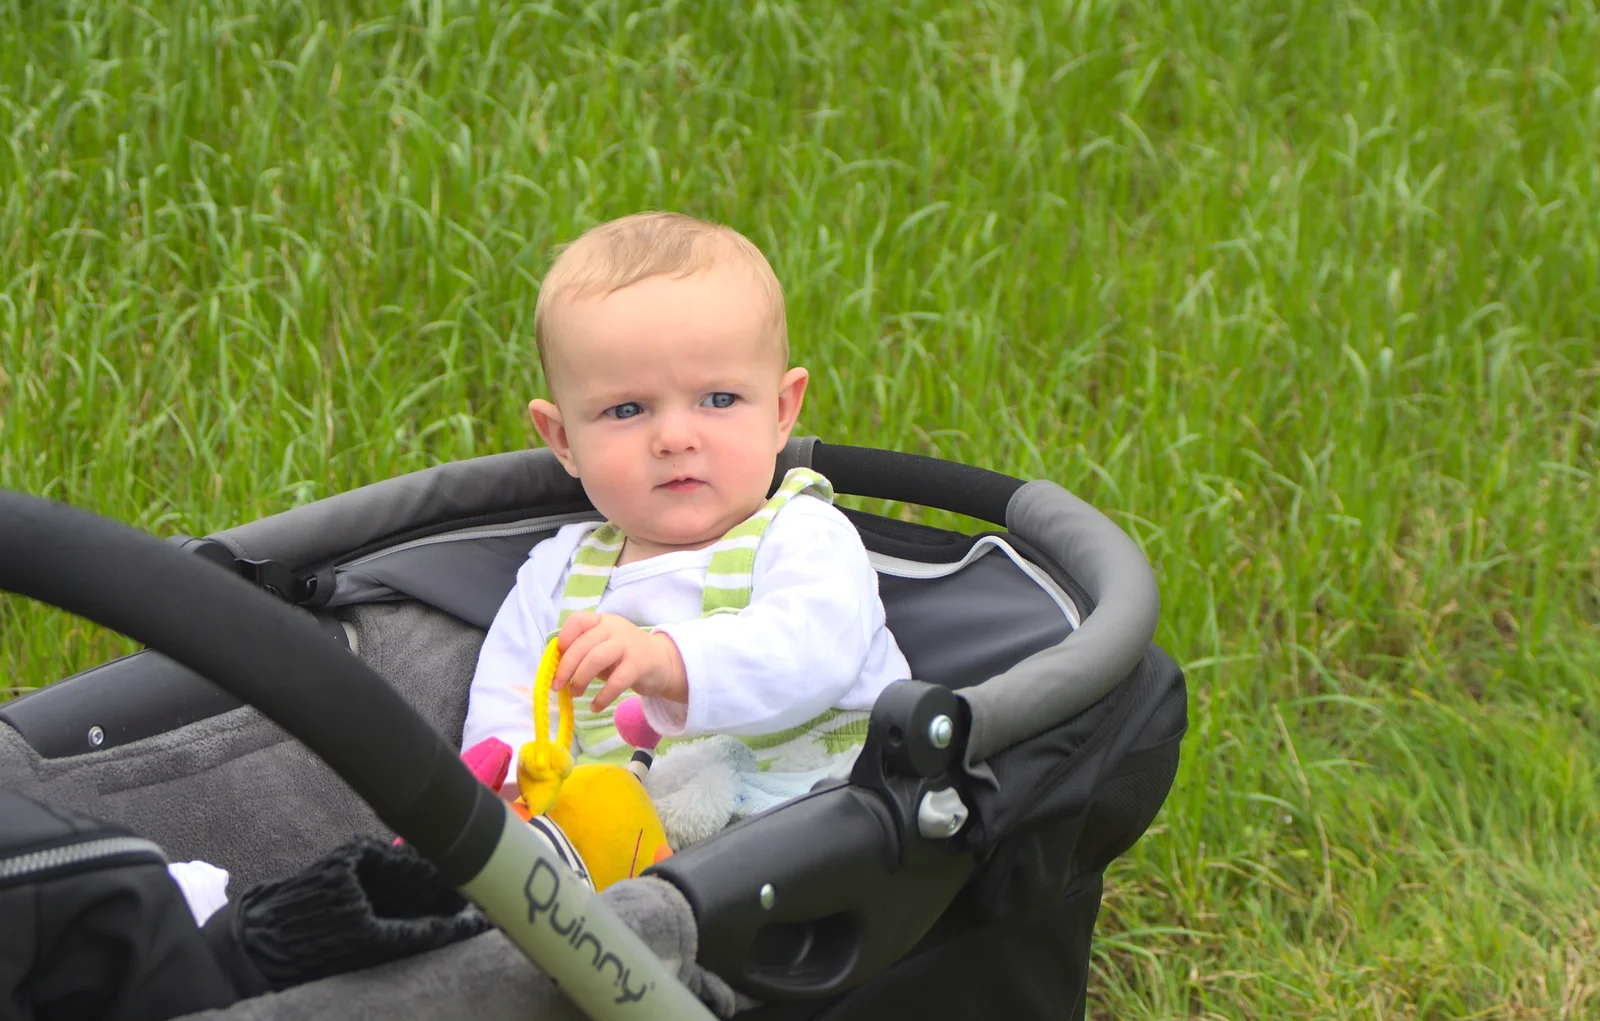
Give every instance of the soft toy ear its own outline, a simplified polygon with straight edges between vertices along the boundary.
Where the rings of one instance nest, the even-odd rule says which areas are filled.
[[[505,781],[512,758],[511,747],[499,739],[490,737],[462,752],[461,757],[463,762],[478,780],[498,793]]]

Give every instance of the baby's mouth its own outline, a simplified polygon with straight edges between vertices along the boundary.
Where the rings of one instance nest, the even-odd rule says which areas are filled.
[[[676,493],[686,493],[694,491],[705,484],[700,480],[686,477],[671,480],[658,487]]]

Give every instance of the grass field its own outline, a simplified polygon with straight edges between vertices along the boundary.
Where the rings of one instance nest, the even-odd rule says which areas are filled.
[[[710,0],[700,3],[341,2],[12,3],[0,20],[0,485],[71,501],[159,533],[201,533],[417,468],[534,442],[522,409],[542,387],[530,348],[533,301],[550,246],[603,217],[664,206],[725,220],[764,246],[788,289],[794,349],[815,380],[801,430],[835,440],[930,453],[1064,484],[1105,510],[1143,544],[1163,584],[1160,642],[1186,666],[1193,706],[1183,769],[1156,827],[1108,876],[1089,1009],[1094,1018],[1575,1018],[1600,1016],[1600,441],[1600,17],[1592,0],[1403,0],[978,3]],[[32,605],[0,601],[0,679],[22,692],[125,648],[120,640]]]

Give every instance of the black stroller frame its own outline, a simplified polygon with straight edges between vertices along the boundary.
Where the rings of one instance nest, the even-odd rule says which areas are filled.
[[[759,1021],[811,1018],[1082,1017],[1104,870],[1147,830],[1172,784],[1187,718],[1183,673],[1152,641],[1158,608],[1154,576],[1136,545],[1105,516],[1051,482],[1028,482],[948,461],[797,438],[783,451],[776,475],[803,464],[827,475],[839,493],[936,507],[1005,526],[975,536],[849,511],[877,567],[889,622],[918,679],[890,686],[872,710],[868,739],[849,782],[830,784],[675,854],[646,873],[669,884],[694,914],[698,964],[759,1005],[737,1015]],[[396,749],[457,741],[474,650],[532,545],[566,522],[596,516],[577,483],[542,449],[444,464],[198,539],[177,536],[158,552],[242,592],[216,565],[277,597],[259,601],[262,627],[318,628],[340,671],[366,660],[374,703],[394,702],[364,727],[327,730],[348,709],[333,694],[316,695],[322,660],[296,660],[304,684],[219,687],[202,678],[248,671],[237,630],[132,654],[0,707],[0,787],[16,787],[127,823],[177,853],[219,861],[241,880],[274,876],[322,851],[337,833],[385,825],[407,837],[470,896],[508,827],[503,806],[463,771],[424,756],[409,774]],[[164,592],[153,578],[57,570],[71,552],[19,543],[0,550],[0,587],[40,597],[143,638],[165,614],[202,618],[213,595],[180,571]],[[264,763],[254,775],[269,788],[305,783],[316,794],[276,813],[268,797],[250,801],[250,818],[228,823],[216,807],[192,800],[187,821],[140,793],[181,778],[187,795],[245,774],[252,755]],[[126,582],[125,595],[147,594],[136,624],[86,589]],[[250,637],[257,660],[292,642],[286,631]],[[215,1017],[285,1018],[250,1000]],[[565,985],[597,1017],[677,1015],[613,1013]],[[306,741],[323,762],[295,750],[273,723]],[[494,1010],[456,1001],[453,1013],[497,1017]],[[441,951],[404,963],[424,970]],[[218,801],[250,796],[237,786]]]

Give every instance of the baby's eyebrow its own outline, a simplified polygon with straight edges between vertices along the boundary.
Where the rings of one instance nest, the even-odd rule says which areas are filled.
[[[603,407],[609,407],[619,403],[644,400],[648,395],[644,394],[638,387],[609,387],[596,390],[591,396],[591,400]]]
[[[632,402],[646,403],[664,396],[661,392],[647,384],[637,385],[609,385],[602,382],[588,397],[599,409],[607,409],[618,404]],[[696,380],[690,380],[684,387],[696,396],[720,392],[729,392],[739,395],[749,394],[761,385],[756,379],[748,377],[709,376]]]

